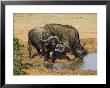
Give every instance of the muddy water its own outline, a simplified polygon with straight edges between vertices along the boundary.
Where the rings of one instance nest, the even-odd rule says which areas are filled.
[[[95,53],[91,53],[89,54],[82,59],[76,59],[72,61],[67,62],[69,63],[63,64],[64,63],[60,64],[62,63],[58,64],[59,63],[50,64],[52,63],[48,64],[27,64],[31,67],[32,67],[36,68],[42,66],[46,67],[47,68],[57,69],[58,70],[67,68],[70,69],[76,69],[77,68],[83,70],[97,70],[97,54]]]
[[[89,54],[82,59],[76,59],[72,61],[67,62],[69,63],[63,64],[58,64],[56,63],[52,65],[51,63],[50,67],[52,67],[54,69],[58,69],[58,70],[66,68],[71,69],[76,69],[77,68],[83,70],[97,70],[97,54],[95,53],[91,53]]]

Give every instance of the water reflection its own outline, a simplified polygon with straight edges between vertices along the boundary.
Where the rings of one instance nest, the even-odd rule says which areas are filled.
[[[74,69],[78,68],[84,70],[97,70],[97,54],[96,53],[92,53],[90,54],[89,54],[82,59],[72,60],[74,61],[69,61],[68,63],[64,64],[60,64],[54,63],[56,64],[51,64],[51,68],[60,70],[61,69],[66,68],[70,69]]]
[[[28,66],[36,68],[39,67],[43,66],[47,68],[57,69],[58,70],[66,68],[71,69],[76,69],[77,68],[83,70],[97,70],[97,54],[95,53],[91,53],[89,54],[82,59],[78,59],[71,61],[69,61],[69,62],[65,64],[61,63],[60,64],[56,63],[52,64],[53,63],[47,64],[43,63],[45,64],[28,64]]]

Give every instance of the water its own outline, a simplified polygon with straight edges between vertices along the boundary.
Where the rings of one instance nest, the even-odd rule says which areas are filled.
[[[91,53],[89,54],[82,59],[72,60],[74,61],[69,61],[68,63],[64,64],[56,64],[58,63],[53,64],[53,69],[58,69],[58,70],[66,68],[71,69],[76,69],[77,68],[83,70],[97,70],[97,54],[95,53]]]
[[[29,66],[32,67],[36,68],[42,66],[47,67],[45,68],[50,68],[59,70],[67,68],[70,69],[76,69],[77,68],[83,70],[97,70],[97,53],[91,53],[89,54],[82,59],[78,59],[71,61],[67,62],[69,63],[63,64],[64,63],[60,64],[62,63],[58,64],[57,63],[51,64],[52,63],[48,64],[33,64]]]
[[[84,57],[83,62],[83,63],[80,67],[80,69],[89,70],[97,70],[97,54],[95,53],[90,53],[92,54],[88,54],[88,55]]]

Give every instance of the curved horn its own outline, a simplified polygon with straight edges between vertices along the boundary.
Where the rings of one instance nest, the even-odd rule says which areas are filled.
[[[40,39],[43,43],[44,42],[46,41],[42,39],[42,35],[40,38]]]
[[[48,37],[46,40],[43,40],[42,37],[42,35],[40,39],[42,42],[46,42],[50,40],[53,36]]]
[[[58,43],[62,43],[61,42],[58,37],[59,36],[49,36],[48,39],[44,40],[43,40],[41,36],[41,41],[43,42],[47,42],[48,41],[52,38],[56,38],[58,42]]]
[[[59,36],[54,36],[54,38],[56,38],[58,42],[58,43],[62,43],[61,42],[58,37]]]

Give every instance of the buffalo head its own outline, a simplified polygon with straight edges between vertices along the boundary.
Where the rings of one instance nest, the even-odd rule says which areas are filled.
[[[81,58],[79,59],[83,59],[85,55],[89,54],[88,53],[86,49],[83,47],[85,46],[79,45],[79,47],[77,47],[74,53],[76,57]]]
[[[52,51],[53,53],[55,49],[57,44],[60,42],[57,36],[50,36],[48,39],[44,40],[41,38],[42,46],[42,53],[47,61],[48,59],[49,57],[50,59],[50,54]]]

